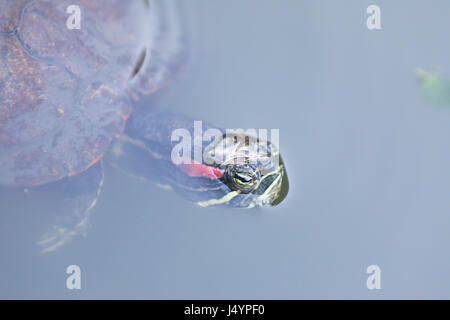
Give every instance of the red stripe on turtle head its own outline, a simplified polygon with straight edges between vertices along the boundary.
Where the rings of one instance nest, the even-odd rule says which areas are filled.
[[[223,171],[217,168],[197,163],[194,161],[192,159],[190,164],[180,164],[179,166],[184,172],[190,176],[195,177],[206,177],[211,179],[215,179],[220,178],[224,175]]]

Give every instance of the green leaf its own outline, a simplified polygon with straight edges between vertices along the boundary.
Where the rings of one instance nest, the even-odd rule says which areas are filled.
[[[432,104],[437,106],[444,107],[450,107],[450,78],[435,72],[429,72],[419,69],[416,71],[421,83],[421,89],[424,96],[427,101]]]

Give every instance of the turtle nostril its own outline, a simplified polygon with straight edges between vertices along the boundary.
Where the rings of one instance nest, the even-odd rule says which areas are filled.
[[[147,49],[144,47],[140,54],[136,64],[133,70],[131,75],[131,79],[132,79],[138,74],[142,67],[145,61]]]

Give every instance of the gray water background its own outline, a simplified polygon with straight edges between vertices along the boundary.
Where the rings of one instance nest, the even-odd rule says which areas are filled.
[[[50,227],[44,216],[52,195],[33,206],[16,202],[13,193],[0,193],[0,298],[157,298],[221,298],[289,299],[308,298],[450,298],[450,147],[450,110],[430,107],[420,95],[414,70],[418,67],[450,74],[450,46],[448,41],[450,2],[446,1],[284,0],[233,0],[221,1],[193,0],[184,3],[190,58],[188,67],[158,101],[160,107],[181,111],[228,128],[280,128],[280,148],[287,167],[291,188],[287,199],[278,207],[247,211],[224,208],[204,209],[187,202],[175,194],[107,168],[104,196],[97,207],[87,236],[77,238],[55,253],[44,255],[38,253],[35,240]],[[366,8],[372,4],[380,5],[382,15],[382,31],[369,31],[366,27]],[[70,291],[66,287],[66,266],[78,264],[82,271],[82,289]],[[381,290],[366,289],[366,267],[373,264],[381,266]]]

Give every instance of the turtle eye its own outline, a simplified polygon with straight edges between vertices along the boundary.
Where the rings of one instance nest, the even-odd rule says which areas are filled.
[[[250,175],[246,172],[237,172],[234,176],[234,181],[236,184],[237,185],[243,188],[246,188],[252,184],[253,184],[253,180],[251,175]]]
[[[225,178],[229,187],[233,190],[237,190],[243,193],[248,193],[254,190],[256,187],[260,178],[259,170],[256,170],[250,166],[240,166],[230,165],[227,169]]]

